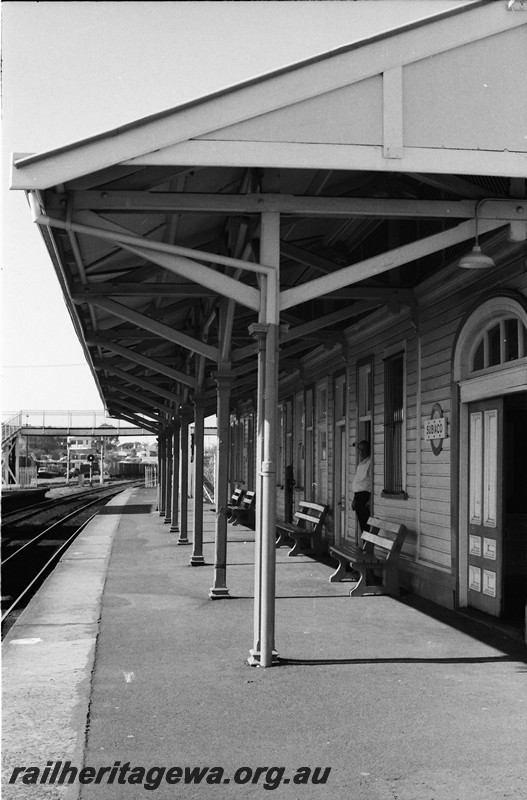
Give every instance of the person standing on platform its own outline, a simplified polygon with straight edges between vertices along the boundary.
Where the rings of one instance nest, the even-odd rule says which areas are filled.
[[[354,497],[352,503],[352,510],[354,510],[358,521],[361,533],[367,528],[367,522],[370,515],[370,498],[372,487],[370,445],[368,441],[363,440],[358,443],[357,448],[359,455],[359,461],[352,484],[352,489],[354,493]]]

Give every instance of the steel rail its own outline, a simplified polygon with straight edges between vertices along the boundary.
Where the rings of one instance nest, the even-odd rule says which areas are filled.
[[[46,572],[50,570],[53,563],[59,560],[62,554],[70,545],[73,541],[82,531],[86,526],[97,514],[95,513],[85,521],[79,527],[54,553],[38,573],[12,603],[8,609],[2,615],[1,620],[2,626],[7,618],[16,608],[29,591]],[[33,543],[36,540],[32,540],[29,544]],[[19,550],[14,555],[20,552]]]
[[[35,544],[47,535],[52,530],[60,526],[73,517],[79,514],[91,506],[101,502],[102,498],[103,497],[99,496],[96,499],[76,509],[72,512],[64,517],[62,517],[40,533],[38,534],[23,545],[0,562],[0,566],[4,567],[9,561],[20,553],[26,548]]]

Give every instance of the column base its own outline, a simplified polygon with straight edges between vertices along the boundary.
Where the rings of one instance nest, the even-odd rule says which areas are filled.
[[[206,563],[203,555],[192,555],[189,563],[191,567],[192,566],[205,566]]]
[[[219,588],[211,587],[209,594],[209,598],[213,600],[216,599],[222,599],[224,598],[231,599],[231,596],[229,595],[229,591],[227,587],[223,587]]]
[[[191,543],[189,539],[185,537],[181,537],[181,535],[177,542],[178,545],[190,545]]]
[[[179,529],[180,530],[178,525],[171,525],[169,532],[172,533],[179,533]]]
[[[166,524],[171,524],[171,518],[169,517],[165,517],[164,522]]]
[[[246,662],[248,666],[253,666],[257,667],[261,666],[260,662],[261,656],[261,652],[251,648],[249,657]],[[271,666],[275,666],[279,664],[280,660],[277,651],[273,650],[272,653],[272,661]]]
[[[167,512],[164,511],[159,511],[159,516],[161,517],[165,517],[165,513]]]

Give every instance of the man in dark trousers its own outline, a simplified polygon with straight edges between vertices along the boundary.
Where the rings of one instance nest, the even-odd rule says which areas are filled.
[[[371,468],[370,445],[368,441],[363,440],[358,443],[357,448],[359,455],[359,461],[352,484],[352,489],[354,493],[354,498],[352,502],[352,509],[356,514],[361,533],[367,528],[367,522],[370,515],[370,510],[369,503],[372,486],[371,475]]]

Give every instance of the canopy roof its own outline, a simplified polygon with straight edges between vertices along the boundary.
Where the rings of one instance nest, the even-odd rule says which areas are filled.
[[[286,371],[313,348],[342,341],[344,328],[382,306],[415,305],[418,286],[449,266],[471,245],[476,232],[499,264],[524,247],[527,207],[516,200],[524,196],[527,170],[527,111],[521,77],[527,73],[527,13],[515,12],[504,2],[477,2],[298,64],[55,151],[14,158],[12,188],[27,190],[103,401],[112,414],[157,428],[196,393],[205,394],[211,413],[215,403],[213,373],[226,364],[235,372],[233,400],[250,398],[256,384],[256,344],[247,329],[260,318],[262,282],[270,268],[259,263],[262,214],[280,214],[281,367]]]

